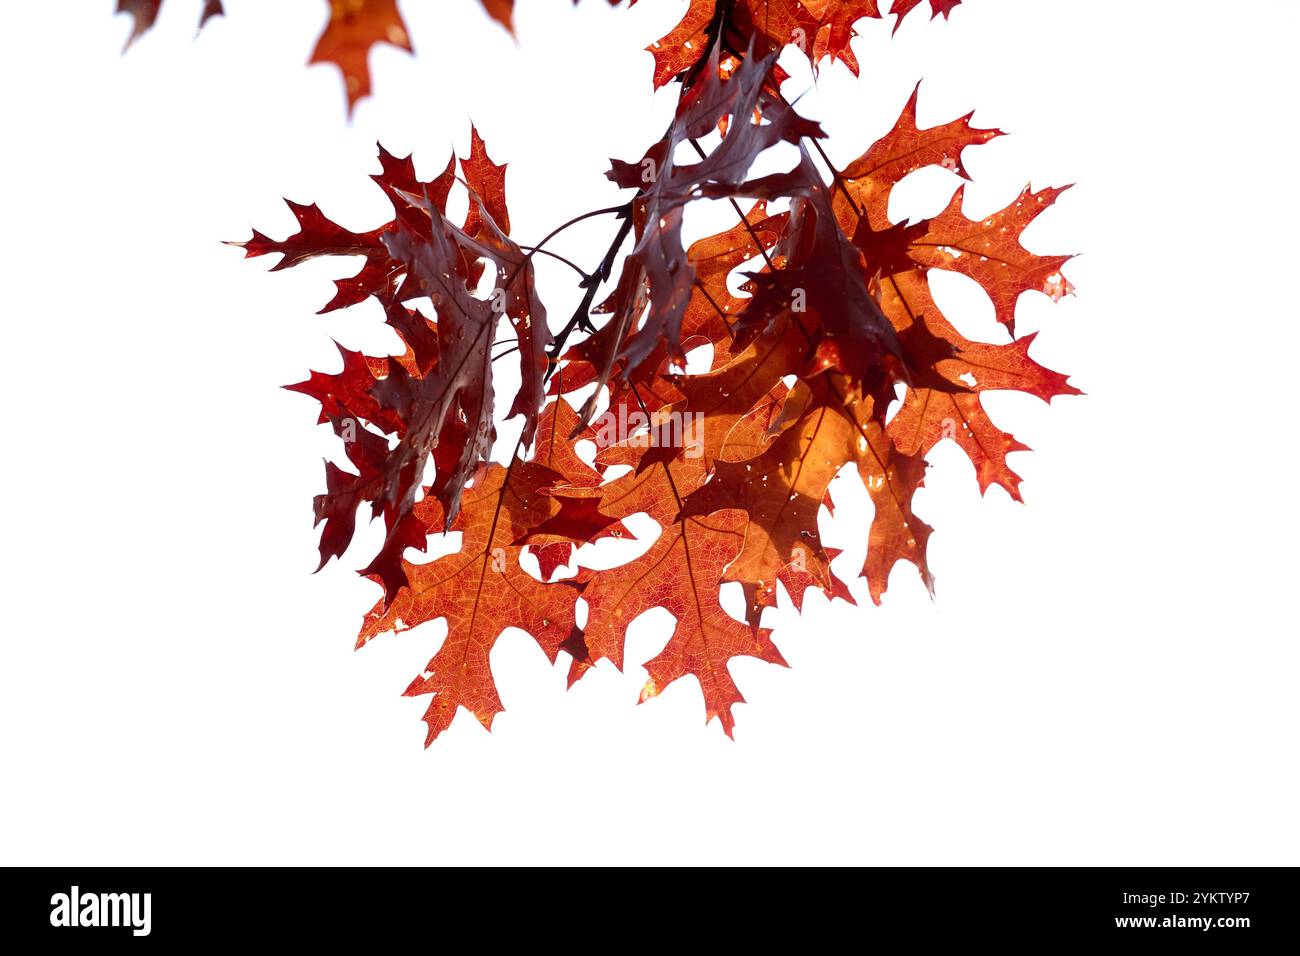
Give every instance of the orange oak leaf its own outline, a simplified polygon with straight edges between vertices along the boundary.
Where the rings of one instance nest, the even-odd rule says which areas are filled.
[[[993,302],[998,321],[1014,332],[1014,308],[1023,291],[1040,291],[1057,300],[1075,290],[1060,272],[1070,255],[1040,256],[1029,252],[1020,242],[1022,232],[1069,187],[1052,188],[1035,193],[1027,189],[1005,209],[976,221],[963,214],[964,187],[956,190],[946,209],[937,216],[902,229],[889,219],[888,206],[893,187],[910,173],[927,166],[941,166],[969,179],[961,158],[965,148],[985,143],[1002,134],[999,130],[975,128],[970,124],[971,114],[924,130],[917,126],[917,90],[913,92],[892,129],[837,175],[832,202],[839,225],[864,254],[868,274],[890,275],[916,265],[959,272],[978,281]]]
[[[496,641],[506,628],[517,627],[531,634],[553,664],[562,649],[585,661],[586,655],[574,610],[581,587],[570,582],[544,584],[521,569],[516,538],[554,508],[554,502],[542,490],[560,477],[537,463],[515,461],[509,469],[494,463],[481,469],[464,495],[461,511],[451,528],[463,532],[460,551],[424,565],[404,564],[409,584],[386,608],[381,600],[366,617],[358,637],[358,648],[385,631],[405,631],[441,617],[447,620],[447,637],[424,671],[405,691],[406,696],[434,695],[424,718],[428,726],[427,747],[451,723],[459,706],[467,708],[487,729],[503,708],[491,671],[489,656]],[[441,528],[443,516],[441,506],[428,497],[417,506],[416,514],[431,531]]]
[[[677,621],[664,649],[645,665],[649,677],[640,696],[642,703],[685,675],[696,676],[704,696],[707,721],[717,717],[729,737],[734,729],[733,705],[744,701],[726,665],[735,656],[752,656],[771,663],[785,664],[767,629],[738,621],[724,610],[719,601],[722,571],[742,549],[746,522],[744,514],[734,510],[707,516],[678,516],[682,496],[704,476],[699,460],[675,459],[629,475],[600,489],[600,506],[606,513],[623,517],[641,511],[661,523],[661,531],[646,554],[620,567],[620,574],[594,574],[582,595],[589,610],[584,633],[592,663],[604,657],[622,668],[626,630],[633,620],[651,608],[664,607]],[[641,453],[625,445],[609,451],[608,458],[615,461],[621,452]],[[576,661],[570,679],[576,679],[590,666]]]
[[[311,56],[309,63],[334,63],[342,73],[350,114],[359,99],[370,94],[371,84],[368,60],[370,49],[377,43],[386,42],[409,52],[413,50],[406,26],[397,7],[397,0],[330,0],[330,19]]]
[[[1067,255],[1040,256],[1029,252],[1020,242],[1020,235],[1035,218],[1053,204],[1068,187],[1048,188],[1035,193],[1027,186],[1017,199],[1003,209],[979,220],[970,220],[963,212],[963,189],[959,188],[944,211],[928,221],[928,232],[910,245],[909,253],[914,261],[923,266],[944,269],[967,275],[981,285],[993,301],[997,320],[1014,333],[1016,303],[1023,292],[1038,291],[1056,300],[1074,292],[1073,286],[1061,276],[1061,268],[1073,256]]]
[[[930,294],[928,283],[920,269],[889,276],[881,283],[882,307],[899,328],[906,328],[917,314],[927,315],[930,325],[957,348],[956,355],[937,364],[937,371],[952,382],[966,385],[970,392],[948,392],[921,388],[908,390],[903,403],[887,427],[901,452],[923,455],[945,438],[955,441],[972,460],[981,492],[996,483],[1020,501],[1019,476],[1007,466],[1006,454],[1030,449],[1012,436],[996,427],[985,412],[979,393],[992,390],[1019,390],[1048,401],[1057,396],[1081,394],[1063,375],[1043,367],[1028,355],[1034,334],[1003,344],[975,343],[964,338],[943,319]]]
[[[589,600],[591,618],[588,625],[602,634],[626,628],[638,608],[663,607],[677,620],[672,634],[662,651],[644,665],[648,674],[639,702],[655,697],[676,680],[689,675],[698,679],[705,702],[706,722],[716,717],[729,738],[734,735],[733,705],[745,702],[730,673],[728,663],[736,656],[751,656],[767,662],[787,666],[771,639],[771,629],[748,625],[734,619],[721,606],[716,581],[741,542],[746,517],[735,510],[704,517],[689,516],[664,531],[649,552],[626,565],[626,582],[597,578]],[[627,581],[636,581],[634,591]]]
[[[890,131],[838,174],[844,191],[834,196],[841,224],[850,236],[856,231],[858,216],[866,215],[872,228],[880,230],[889,228],[888,205],[892,190],[904,177],[926,166],[937,165],[953,171],[963,179],[970,179],[961,160],[965,147],[983,144],[1003,134],[1000,130],[975,128],[970,123],[973,112],[947,123],[922,129],[917,125],[918,83]]]

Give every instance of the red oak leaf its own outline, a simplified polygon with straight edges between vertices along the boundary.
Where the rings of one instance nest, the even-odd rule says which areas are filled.
[[[1073,256],[1067,255],[1041,256],[1029,252],[1020,244],[1020,235],[1033,220],[1054,202],[1068,187],[1048,188],[1035,193],[1028,186],[1017,199],[1003,209],[979,220],[970,220],[963,212],[963,189],[958,189],[944,212],[929,220],[927,234],[911,244],[909,252],[914,261],[923,266],[944,269],[967,275],[981,285],[992,299],[998,321],[1014,332],[1015,307],[1020,295],[1027,291],[1038,291],[1056,300],[1074,292],[1073,286],[1061,276],[1061,268]]]
[[[915,270],[888,277],[882,284],[882,306],[899,327],[906,327],[915,315],[924,314],[942,337],[956,345],[958,354],[937,364],[937,371],[955,383],[965,384],[971,391],[963,393],[925,389],[909,389],[902,405],[887,427],[899,449],[910,454],[923,454],[943,439],[953,439],[971,459],[982,492],[996,482],[1018,501],[1020,477],[1007,466],[1006,454],[1029,449],[993,424],[983,407],[979,392],[1002,389],[1019,390],[1048,401],[1055,396],[1079,394],[1064,376],[1041,366],[1028,355],[1033,334],[1004,345],[966,341],[940,316],[922,272]]]
[[[570,582],[544,584],[521,569],[515,538],[553,508],[553,500],[542,492],[560,476],[535,463],[515,461],[508,469],[493,463],[477,473],[473,487],[465,492],[462,509],[451,528],[463,532],[460,551],[424,565],[405,564],[405,575],[411,583],[386,608],[382,600],[367,616],[358,637],[358,648],[379,634],[391,630],[400,632],[439,618],[447,619],[447,635],[436,655],[405,691],[406,696],[434,695],[424,718],[428,726],[426,747],[450,724],[458,707],[464,706],[489,730],[495,715],[503,710],[488,660],[495,641],[507,627],[518,627],[532,635],[553,663],[561,649],[581,660],[587,659],[573,610],[581,588]],[[416,513],[431,532],[443,525],[443,511],[433,498],[423,500]]]
[[[643,703],[683,676],[695,675],[703,691],[707,721],[717,716],[729,737],[735,727],[731,706],[744,701],[726,666],[733,657],[744,655],[779,664],[785,663],[769,636],[771,631],[733,619],[719,604],[722,572],[741,550],[745,536],[746,516],[735,510],[707,516],[679,516],[682,498],[705,476],[698,459],[679,459],[636,472],[599,489],[600,509],[618,518],[645,511],[663,527],[649,551],[621,567],[619,574],[603,573],[593,576],[582,594],[589,610],[584,635],[593,662],[605,657],[622,668],[627,626],[643,612],[659,606],[669,611],[677,622],[665,648],[645,666],[649,675],[640,698]],[[611,462],[625,456],[641,457],[639,446],[623,444],[602,455]],[[570,680],[577,679],[590,665],[575,661]]]

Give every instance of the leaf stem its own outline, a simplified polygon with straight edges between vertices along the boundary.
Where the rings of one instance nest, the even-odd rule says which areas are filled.
[[[569,259],[555,252],[534,246],[520,245],[519,248],[531,253],[539,253],[559,261],[568,266],[580,276],[584,282],[590,278],[582,269]]]
[[[548,364],[544,379],[548,379],[556,369],[559,356],[572,333],[578,328],[589,334],[596,331],[589,318],[589,310],[600,285],[610,277],[615,257],[632,229],[631,201],[629,202],[619,230],[595,270],[585,277],[581,285],[585,291],[581,301],[564,327],[554,338],[548,350]]]
[[[566,229],[582,221],[601,215],[619,213],[630,214],[631,201],[619,205],[602,208],[579,215],[556,227],[526,253],[524,257],[513,269],[505,284],[506,289],[511,286],[521,270],[532,258],[536,253],[544,251],[543,247],[553,238]]]

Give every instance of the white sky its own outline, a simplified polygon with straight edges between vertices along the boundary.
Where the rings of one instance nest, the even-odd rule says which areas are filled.
[[[887,128],[918,78],[926,126],[977,108],[976,122],[1015,134],[966,153],[971,215],[1003,206],[1024,185],[1078,184],[1026,234],[1036,252],[1083,252],[1066,270],[1081,294],[1057,305],[1031,294],[1019,305],[1019,331],[1042,330],[1033,355],[1089,393],[1048,406],[1021,395],[994,396],[993,418],[1036,450],[1014,458],[1027,506],[994,489],[980,499],[971,466],[955,447],[938,448],[916,511],[937,529],[929,548],[939,596],[932,604],[909,565],[897,566],[882,609],[810,599],[801,619],[784,606],[769,617],[790,670],[739,660],[736,743],[704,723],[699,688],[685,679],[645,706],[634,706],[648,660],[667,638],[662,611],[633,627],[625,674],[604,663],[570,692],[528,637],[507,633],[491,658],[505,708],[490,737],[466,713],[425,753],[422,700],[399,695],[436,649],[441,623],[352,652],[356,628],[376,589],[355,575],[360,550],[316,576],[310,506],[332,446],[310,400],[277,388],[337,361],[331,342],[383,348],[370,306],[315,317],[349,263],[317,263],[275,275],[218,242],[292,227],[280,196],[312,202],[355,229],[380,223],[388,205],[370,181],[377,139],[433,171],[476,122],[496,160],[510,162],[508,193],[515,234],[524,243],[617,195],[602,174],[609,156],[636,158],[666,125],[675,92],[649,93],[650,55],[639,51],[674,23],[683,0],[644,0],[633,10],[519,0],[516,45],[469,0],[402,3],[418,56],[382,47],[372,54],[375,95],[346,123],[338,73],[306,64],[326,4],[237,0],[194,41],[199,0],[168,0],[157,29],[120,57],[129,22],[99,0],[53,18],[47,5],[12,4],[0,42],[6,111],[2,174],[5,454],[0,766],[6,771],[0,851],[6,863],[732,862],[1294,864],[1297,832],[1294,430],[1289,374],[1298,341],[1292,275],[1298,3],[1112,4],[967,0],[945,25],[916,12],[891,41],[887,24],[864,24],[861,80],[830,66],[800,108],[825,123],[836,159],[851,159]],[[842,479],[841,521],[824,527],[848,577],[861,565],[866,504]],[[940,302],[968,335],[994,335],[991,307],[952,276],[939,279]],[[938,210],[957,181],[938,172],[900,190],[901,215]],[[609,224],[592,224],[554,247],[587,263],[604,251]],[[567,316],[575,297],[561,269],[547,272],[555,315]],[[812,83],[789,57],[796,92]]]

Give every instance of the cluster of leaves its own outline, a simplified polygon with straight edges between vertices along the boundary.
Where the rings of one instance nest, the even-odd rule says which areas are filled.
[[[644,611],[664,607],[677,621],[663,651],[648,663],[642,701],[689,674],[700,682],[707,715],[732,734],[732,706],[743,700],[728,667],[737,655],[784,663],[761,619],[782,585],[798,609],[810,589],[853,602],[818,529],[833,477],[852,465],[875,506],[861,578],[877,604],[897,561],[911,562],[930,587],[925,548],[932,529],[912,511],[931,447],[950,438],[970,456],[982,491],[995,483],[1020,498],[1006,455],[1026,447],[993,423],[981,404],[983,391],[1014,389],[1048,400],[1077,390],[1028,355],[1033,336],[1014,337],[1015,302],[1027,290],[1059,297],[1072,290],[1060,271],[1068,256],[1036,256],[1020,244],[1021,233],[1062,191],[1025,191],[1005,209],[976,221],[965,216],[960,188],[942,213],[921,222],[895,223],[887,216],[891,189],[910,173],[935,164],[966,178],[962,153],[1001,134],[972,126],[969,115],[939,126],[918,128],[914,93],[891,130],[843,170],[829,165],[819,143],[824,132],[782,98],[776,54],[796,29],[811,41],[803,51],[854,64],[848,41],[857,18],[879,16],[874,0],[694,0],[681,26],[653,46],[656,83],[681,82],[679,105],[665,135],[636,160],[614,161],[608,176],[631,197],[611,210],[618,229],[603,259],[582,279],[583,299],[568,323],[553,333],[535,287],[534,249],[511,240],[504,167],[493,164],[475,131],[469,155],[424,183],[410,162],[380,151],[381,172],[372,177],[394,206],[391,222],[360,235],[333,224],[315,207],[289,203],[300,228],[279,242],[257,232],[243,246],[249,256],[279,253],[278,270],[320,256],[363,256],[361,271],[340,281],[324,312],[375,298],[407,348],[401,356],[371,357],[341,348],[343,369],[289,386],[320,401],[320,419],[342,437],[353,471],[326,464],[326,492],[315,501],[322,564],[347,549],[362,505],[385,522],[384,542],[364,573],[383,585],[384,595],[364,620],[358,643],[445,617],[446,641],[405,693],[433,696],[425,717],[430,743],[464,706],[487,727],[502,707],[488,662],[495,640],[510,626],[529,632],[553,662],[565,651],[571,684],[602,658],[622,667],[627,628]],[[1003,344],[968,341],[940,313],[927,282],[932,269],[960,272],[983,286],[1010,336]],[[582,544],[626,533],[625,520],[644,513],[662,529],[644,554],[614,569],[551,579]],[[522,419],[521,436],[504,464],[494,462],[493,362],[508,353],[521,382],[506,415]],[[737,214],[735,226],[685,246],[681,226],[686,206],[702,200],[725,200]],[[462,532],[459,551],[420,565],[403,556],[446,531]],[[757,157],[779,144],[799,158],[786,172],[753,175]],[[463,224],[447,219],[448,193],[458,179],[470,195]],[[745,619],[728,615],[718,599],[728,581],[744,589]],[[685,375],[686,351],[711,346],[710,370]],[[494,357],[493,344],[503,327],[512,348]],[[537,557],[540,578],[523,568],[525,551]],[[431,316],[410,307],[414,299],[433,302]],[[578,452],[584,440],[597,448],[590,462]],[[930,0],[936,15],[956,3]],[[918,3],[894,2],[900,16]]]

